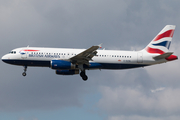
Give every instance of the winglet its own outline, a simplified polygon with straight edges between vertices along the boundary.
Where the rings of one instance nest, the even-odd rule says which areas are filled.
[[[98,45],[100,47],[98,48],[102,48],[102,43]]]

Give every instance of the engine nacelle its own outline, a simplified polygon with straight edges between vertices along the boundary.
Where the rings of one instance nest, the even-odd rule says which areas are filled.
[[[73,70],[56,70],[56,74],[61,75],[70,75],[79,74],[79,69],[75,69]]]
[[[51,63],[51,68],[54,69],[69,69],[67,70],[71,69],[75,69],[76,67],[77,66],[68,61],[60,60],[52,60]]]

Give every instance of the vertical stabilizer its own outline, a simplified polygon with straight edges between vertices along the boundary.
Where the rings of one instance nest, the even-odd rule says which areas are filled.
[[[175,28],[175,25],[166,25],[158,34],[146,47],[145,49],[148,53],[157,54],[163,54],[169,51],[169,48],[171,43]]]

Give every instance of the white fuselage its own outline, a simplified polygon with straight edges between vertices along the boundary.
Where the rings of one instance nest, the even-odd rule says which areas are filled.
[[[50,63],[52,59],[53,60],[67,60],[72,57],[80,53],[86,49],[77,49],[57,48],[50,48],[30,47],[24,47],[23,48],[19,48],[12,50],[9,54],[3,55],[2,60],[10,64],[26,66],[38,66],[51,67]],[[95,67],[92,68],[93,69],[122,69],[140,67],[146,66],[159,63],[167,62],[167,60],[165,59],[157,61],[151,58],[159,54],[150,54],[145,51],[129,51],[109,50],[97,50],[97,54],[90,60],[90,64],[93,63],[97,63],[102,64],[101,68]],[[90,67],[86,69],[91,69]]]

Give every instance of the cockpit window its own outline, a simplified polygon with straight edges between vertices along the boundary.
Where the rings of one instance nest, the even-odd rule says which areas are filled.
[[[11,54],[16,54],[16,51],[10,51],[12,52],[8,52]]]

